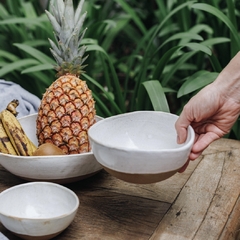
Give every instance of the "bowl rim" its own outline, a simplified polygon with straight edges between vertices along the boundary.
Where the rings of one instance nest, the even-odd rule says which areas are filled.
[[[172,152],[178,152],[189,149],[193,144],[194,142],[195,137],[195,133],[190,124],[187,131],[190,136],[187,142],[181,144],[180,143],[178,148],[170,148],[151,150],[148,151],[140,149],[135,149],[127,148],[119,146],[115,146],[108,143],[104,143],[104,144],[96,139],[96,138],[92,136],[91,132],[99,125],[104,124],[104,122],[110,121],[113,119],[125,117],[129,115],[133,115],[141,113],[161,114],[174,116],[177,119],[179,116],[175,114],[170,113],[161,111],[151,111],[148,110],[144,111],[136,111],[125,113],[120,114],[105,118],[101,121],[97,122],[89,128],[88,133],[88,134],[90,141],[94,142],[99,145],[105,147],[109,148],[109,149],[122,151],[129,152],[144,153],[148,152],[157,153],[162,153],[171,151]],[[94,151],[94,146],[93,148],[93,153]]]
[[[75,212],[79,208],[80,202],[78,196],[70,189],[66,187],[56,183],[44,181],[38,181],[40,182],[35,181],[37,182],[29,182],[16,185],[12,187],[8,188],[4,190],[0,193],[0,202],[1,200],[1,196],[8,193],[8,192],[13,191],[18,188],[21,188],[25,186],[34,185],[50,185],[59,188],[63,189],[65,192],[73,196],[76,201],[76,203],[69,212],[53,217],[31,217],[33,218],[27,217],[20,217],[21,219],[28,220],[36,221],[39,220],[53,220],[60,219],[64,217],[69,216]],[[19,218],[18,216],[10,214],[4,213],[0,211],[0,214],[6,217],[15,218]],[[1,220],[3,223],[5,222]]]
[[[89,155],[93,155],[93,151],[91,150],[90,152],[75,154],[56,155],[52,155],[36,156],[28,156],[14,155],[0,152],[0,159],[2,154],[5,157],[17,159],[17,158],[24,159],[39,159],[60,158],[60,159],[63,158],[67,158],[65,157],[69,158],[85,156]],[[0,165],[1,163],[1,158],[0,160]]]

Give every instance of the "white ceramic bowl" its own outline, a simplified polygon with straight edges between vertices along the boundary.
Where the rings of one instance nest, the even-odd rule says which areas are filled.
[[[0,193],[0,221],[7,229],[23,239],[32,239],[30,240],[39,239],[43,240],[46,239],[51,239],[60,233],[70,225],[76,215],[79,205],[79,200],[75,193],[69,189],[58,184],[47,182],[32,182],[14,186]]]
[[[96,160],[92,152],[87,153],[67,155],[39,156],[18,156],[0,153],[0,164],[6,169],[13,174],[27,180],[32,181],[38,180],[41,181],[49,181],[57,183],[68,183],[84,179],[95,174],[100,171],[102,167]],[[19,120],[25,132],[30,139],[37,145],[38,145],[36,134],[36,120],[37,114],[32,114],[18,119]],[[97,117],[96,120],[99,121],[103,118]]]
[[[98,162],[103,166],[105,170],[116,177],[128,182],[137,183],[150,183],[160,181],[170,177],[174,174],[186,163],[192,146],[194,141],[194,132],[191,126],[188,129],[188,136],[186,142],[180,145],[176,142],[177,137],[174,125],[178,117],[177,115],[156,111],[137,111],[129,113],[122,114],[103,119],[91,127],[88,132],[93,152]]]

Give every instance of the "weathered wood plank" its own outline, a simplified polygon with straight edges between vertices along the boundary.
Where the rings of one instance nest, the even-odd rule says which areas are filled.
[[[187,169],[184,173],[177,173],[170,178],[164,181],[156,183],[150,184],[134,184],[125,182],[114,177],[103,171],[90,179],[87,182],[91,181],[91,186],[86,186],[93,189],[97,188],[106,189],[109,191],[133,196],[142,197],[150,199],[164,202],[173,203],[182,188],[188,180],[194,170],[200,161],[202,157],[190,163],[189,167]],[[81,186],[84,182],[79,183]]]
[[[222,151],[224,152],[229,150],[238,149],[240,148],[240,141],[235,140],[231,139],[222,138],[218,140],[213,142],[203,153],[203,155],[214,153]]]
[[[210,154],[206,154],[196,169],[178,197],[176,201],[172,206],[159,225],[151,240],[160,239],[158,240],[171,239],[178,240],[193,239],[214,240],[219,238],[224,229],[230,215],[231,214],[238,199],[240,190],[240,176],[238,173],[238,169],[240,169],[240,159],[237,157],[240,156],[240,149],[235,149],[231,147],[234,150],[224,150],[219,148],[217,153]],[[234,227],[236,231],[237,224],[236,222]]]
[[[200,227],[194,239],[205,239],[214,240],[220,238],[221,234],[224,229],[230,215],[234,208],[239,196],[240,188],[240,176],[239,172],[240,168],[240,161],[239,157],[240,153],[239,148],[234,150],[226,151],[223,157],[224,164],[217,188],[208,210]],[[236,228],[237,223],[232,222],[232,228]]]
[[[169,204],[136,197],[128,196],[116,193],[107,193],[109,192],[96,191],[82,195],[82,211],[80,208],[81,217],[75,219],[80,223],[75,227],[83,229],[75,239],[94,239],[95,236],[103,237],[107,240],[118,239],[140,239],[144,240],[149,238],[170,206]]]
[[[64,240],[68,239],[75,240],[84,239],[89,240],[93,239],[116,240],[134,239],[143,240],[149,239],[155,229],[162,218],[169,208],[170,204],[132,196],[115,193],[101,190],[90,191],[84,190],[86,191],[77,190],[76,193],[79,197],[80,201],[80,206],[76,217],[75,218],[73,223],[60,235],[55,239]],[[0,227],[0,231],[4,233],[8,237],[13,240],[18,239],[1,226]]]
[[[223,231],[219,240],[240,240],[240,197],[239,197],[236,203],[225,227]]]

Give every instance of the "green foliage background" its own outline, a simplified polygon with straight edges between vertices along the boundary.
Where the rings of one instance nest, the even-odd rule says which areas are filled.
[[[225,1],[221,0],[190,1],[180,0],[151,0],[147,1],[129,0],[89,0],[85,2],[84,9],[88,14],[83,26],[88,28],[82,44],[86,45],[88,57],[86,71],[82,76],[87,82],[92,91],[96,101],[97,114],[104,117],[126,112],[138,110],[159,110],[179,114],[182,108],[191,97],[203,87],[215,80],[219,73],[240,49],[240,40],[238,23],[240,19],[240,1],[234,0]],[[0,8],[0,78],[18,83],[29,91],[41,97],[45,90],[55,79],[55,73],[53,69],[54,62],[49,50],[48,38],[53,38],[52,29],[45,14],[44,10],[38,1],[14,0],[1,1]],[[238,120],[227,137],[239,138],[239,122]],[[79,1],[74,1],[75,5]]]

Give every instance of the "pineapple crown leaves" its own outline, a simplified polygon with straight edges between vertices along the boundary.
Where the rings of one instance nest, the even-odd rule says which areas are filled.
[[[60,68],[65,73],[71,73],[76,75],[80,75],[84,66],[81,66],[87,57],[82,58],[87,48],[84,46],[79,47],[86,31],[86,28],[80,33],[86,16],[86,12],[82,14],[82,8],[85,0],[80,1],[75,12],[72,0],[52,0],[50,5],[51,9],[51,13],[46,10],[46,13],[50,21],[54,31],[55,41],[56,39],[57,44],[49,38],[49,41],[51,46],[50,50],[58,65],[56,68],[57,72]],[[73,65],[73,67],[69,66]],[[65,65],[62,67],[60,66]],[[69,67],[69,69],[66,68]]]
[[[83,69],[86,65],[82,65],[79,67],[77,67],[72,64],[68,62],[63,62],[61,66],[56,66],[56,69],[58,73],[57,74],[58,77],[68,74],[70,73],[68,72],[74,72],[76,76],[78,76],[82,73],[84,72]]]

